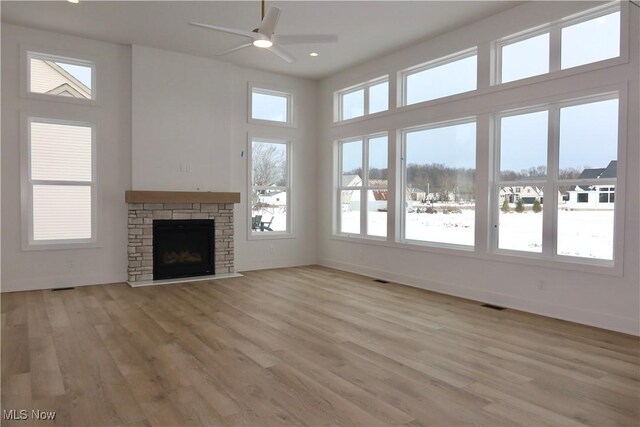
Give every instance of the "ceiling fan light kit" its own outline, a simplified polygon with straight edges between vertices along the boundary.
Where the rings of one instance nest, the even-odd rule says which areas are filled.
[[[266,39],[256,39],[258,40],[254,40],[252,44],[257,47],[262,48],[269,48],[273,46],[273,44],[270,40]]]
[[[264,49],[267,49],[285,61],[291,63],[295,61],[295,57],[282,48],[281,45],[305,44],[334,43],[338,41],[337,35],[330,34],[304,35],[275,35],[275,29],[279,19],[281,11],[278,7],[270,6],[265,14],[264,12],[265,0],[262,0],[262,21],[259,27],[251,31],[194,22],[190,22],[191,25],[213,30],[250,38],[251,42],[234,47],[217,54],[219,56],[234,52],[243,48],[253,46]]]

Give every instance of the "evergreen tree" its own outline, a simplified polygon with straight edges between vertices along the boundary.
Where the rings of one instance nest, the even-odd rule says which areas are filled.
[[[534,213],[538,213],[542,211],[542,207],[539,200],[537,199],[536,199],[532,207],[532,209]]]
[[[516,203],[515,211],[519,213],[525,212],[524,211],[524,203],[522,199],[518,199]]]
[[[502,212],[506,213],[510,212],[510,206],[507,198],[505,198],[505,199],[500,209],[501,209]]]

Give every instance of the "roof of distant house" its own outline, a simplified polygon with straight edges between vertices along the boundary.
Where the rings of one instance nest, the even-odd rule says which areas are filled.
[[[342,185],[343,187],[350,186],[354,186],[359,185],[362,181],[362,180],[359,175],[351,174],[343,174],[342,177]]]
[[[612,178],[616,178],[617,174],[617,160],[612,160],[606,168],[591,168],[583,170],[579,177],[581,179],[589,179]]]

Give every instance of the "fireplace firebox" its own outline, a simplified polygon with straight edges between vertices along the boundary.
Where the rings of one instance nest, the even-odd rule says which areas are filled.
[[[153,279],[156,280],[211,275],[215,275],[214,256],[215,229],[214,220],[153,220]]]

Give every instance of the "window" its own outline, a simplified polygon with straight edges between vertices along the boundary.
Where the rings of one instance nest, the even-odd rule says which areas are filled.
[[[599,199],[599,203],[614,203],[615,199],[615,187],[608,188],[604,187],[600,189]]]
[[[402,76],[404,92],[403,97],[403,105],[409,105],[470,91],[477,89],[477,60],[476,49],[473,50],[456,54],[450,57],[438,60],[403,72]]]
[[[95,65],[91,61],[61,57],[52,55],[34,52],[27,52],[28,80],[28,92],[33,93],[89,100],[96,98],[93,90],[95,79]]]
[[[501,61],[500,77],[500,82],[504,83],[549,72],[549,32],[522,39],[511,40],[506,43],[499,45]]]
[[[562,28],[561,43],[562,47],[561,64],[561,69],[569,68],[598,61],[616,57],[620,55],[620,11],[616,11]]]
[[[251,198],[250,212],[252,235],[271,236],[290,233],[291,227],[290,209],[291,201],[290,173],[291,169],[290,160],[290,142],[257,138],[253,138],[251,142],[250,156],[251,186],[250,190]]]
[[[617,57],[620,55],[621,14],[619,4],[593,9],[562,21],[547,25],[543,28],[508,37],[496,43],[498,62],[498,74],[497,83],[504,83]]]
[[[476,122],[462,122],[460,123],[405,131],[403,135],[404,147],[404,241],[425,242],[473,247],[475,239],[475,186],[476,164]]]
[[[526,194],[538,201],[540,209],[542,205],[543,188],[546,183],[546,175],[548,136],[548,112],[545,110],[502,117],[500,125],[500,165],[498,191],[499,199],[498,248],[503,249],[533,252],[542,252],[543,219],[539,208],[533,209],[533,203],[525,205],[523,198]]]
[[[337,93],[339,104],[339,120],[346,120],[382,111],[388,110],[388,91],[389,93],[388,78],[375,80],[349,89],[342,90]]]
[[[253,87],[251,89],[251,119],[256,120],[275,122],[289,124],[293,123],[292,116],[292,94]]]
[[[28,224],[28,240],[30,245],[64,243],[85,243],[95,241],[95,154],[94,129],[91,124],[78,122],[32,118],[28,119],[28,141],[27,154],[29,219]]]
[[[387,236],[388,170],[388,139],[386,135],[377,135],[339,142],[340,160],[340,169],[338,195],[339,204],[339,232],[344,233],[383,238]]]
[[[617,175],[618,121],[618,98],[611,95],[591,99],[552,105],[543,109],[502,115],[498,117],[499,155],[495,189],[496,241],[497,249],[524,252],[537,252],[546,257],[563,256],[612,260],[614,239],[614,194]],[[546,197],[552,206],[545,206],[543,197],[545,189],[551,189],[551,194]]]

